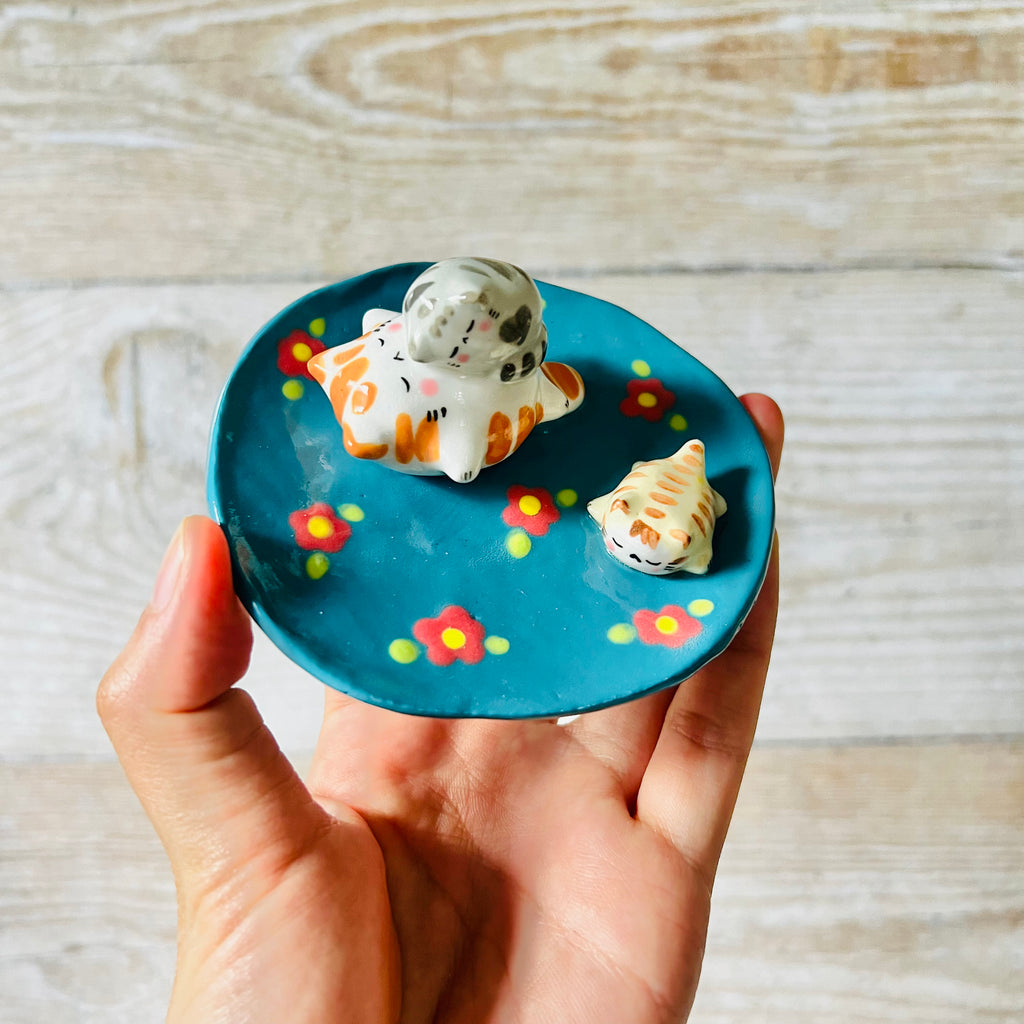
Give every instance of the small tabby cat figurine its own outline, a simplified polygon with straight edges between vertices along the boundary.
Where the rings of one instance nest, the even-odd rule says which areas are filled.
[[[701,575],[706,573],[712,556],[712,536],[716,521],[726,510],[725,500],[712,489],[706,478],[704,444],[699,440],[690,440],[670,457],[649,462],[638,462],[615,490],[588,503],[588,512],[600,526],[608,551],[623,564],[648,574],[662,575],[682,570]]]
[[[345,449],[354,457],[374,460],[407,474],[446,475],[458,482],[471,482],[483,467],[497,464],[516,450],[540,421],[555,419],[577,409],[584,397],[580,375],[566,364],[545,362],[547,335],[539,292],[527,274],[511,264],[480,258],[454,258],[432,265],[410,285],[400,313],[377,309],[365,313],[362,337],[318,354],[308,361],[309,370],[327,393],[342,430]]]

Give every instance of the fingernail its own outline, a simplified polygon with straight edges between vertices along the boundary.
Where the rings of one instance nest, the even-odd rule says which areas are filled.
[[[176,589],[184,556],[183,532],[184,523],[178,528],[168,547],[161,564],[154,589],[150,604],[153,611],[160,611],[167,606]]]

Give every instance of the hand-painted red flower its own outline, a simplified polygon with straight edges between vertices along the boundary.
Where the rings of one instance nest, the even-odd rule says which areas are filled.
[[[699,634],[702,628],[701,623],[677,605],[667,605],[657,612],[645,609],[637,611],[632,618],[642,643],[653,645],[662,645],[674,648],[679,647]]]
[[[542,488],[529,488],[517,485],[509,488],[507,492],[508,504],[502,512],[503,521],[509,526],[521,528],[535,536],[542,536],[546,534],[550,525],[561,517],[549,492]]]
[[[295,534],[296,543],[303,549],[333,553],[341,550],[351,535],[352,529],[348,522],[338,518],[331,506],[321,501],[305,509],[293,512],[289,517],[289,523]]]
[[[467,664],[477,664],[484,656],[485,628],[460,606],[448,606],[435,618],[418,619],[413,628],[413,636],[427,647],[427,657],[435,665],[448,666],[458,659]]]
[[[306,364],[312,356],[324,350],[326,346],[323,342],[300,330],[295,330],[278,343],[278,352],[277,367],[284,373],[290,376],[302,376],[308,379],[313,379]]]
[[[675,401],[675,394],[669,390],[655,377],[632,379],[627,384],[627,397],[619,404],[620,411],[627,417],[642,417],[650,422],[658,422]]]

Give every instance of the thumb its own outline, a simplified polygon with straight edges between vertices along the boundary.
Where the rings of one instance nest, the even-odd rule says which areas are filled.
[[[167,850],[179,883],[217,884],[217,875],[238,880],[238,872],[259,861],[259,871],[292,861],[323,827],[327,815],[316,805],[269,733],[248,693],[232,687],[248,667],[251,644],[249,618],[233,593],[227,543],[221,530],[208,519],[193,516],[184,521],[168,548],[151,601],[129,642],[103,678],[97,694],[97,709],[129,780]]]

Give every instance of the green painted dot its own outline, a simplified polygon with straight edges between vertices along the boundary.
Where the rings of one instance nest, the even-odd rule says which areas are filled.
[[[503,655],[507,653],[510,648],[510,644],[507,639],[499,636],[488,636],[484,641],[484,646],[489,653],[493,655]]]
[[[413,641],[406,639],[396,639],[389,644],[388,652],[391,658],[399,664],[410,664],[416,660],[419,656],[420,651],[418,646]]]
[[[309,325],[309,333],[315,337],[318,338],[322,337],[326,328],[326,321],[322,318],[316,318]]]
[[[689,614],[697,618],[700,618],[708,615],[714,610],[715,606],[712,601],[705,599],[697,599],[690,602],[687,607]]]
[[[638,359],[631,363],[631,370],[639,377],[648,377],[651,373],[651,369],[649,365],[646,361]]]
[[[330,567],[330,561],[324,553],[320,552],[315,552],[309,556],[306,562],[306,571],[308,576],[312,579],[317,580],[323,577]]]
[[[683,415],[677,413],[672,416],[669,421],[669,426],[675,431],[680,432],[686,429],[688,425],[687,421]]]
[[[567,488],[559,491],[556,496],[556,502],[563,507],[571,507],[575,505],[578,500],[578,495],[575,490]]]
[[[532,542],[529,536],[522,530],[514,530],[508,534],[505,545],[508,552],[511,556],[517,559],[521,559],[527,556],[530,552],[532,548]]]
[[[339,506],[338,511],[340,516],[344,519],[350,522],[362,522],[365,518],[365,513],[358,505],[349,503]]]
[[[301,380],[292,379],[285,382],[282,388],[282,392],[285,397],[291,401],[297,400],[303,397],[304,393],[304,385]]]
[[[631,643],[636,637],[637,633],[636,629],[632,625],[624,623],[613,625],[607,632],[607,638],[613,643],[619,645],[625,645]]]

